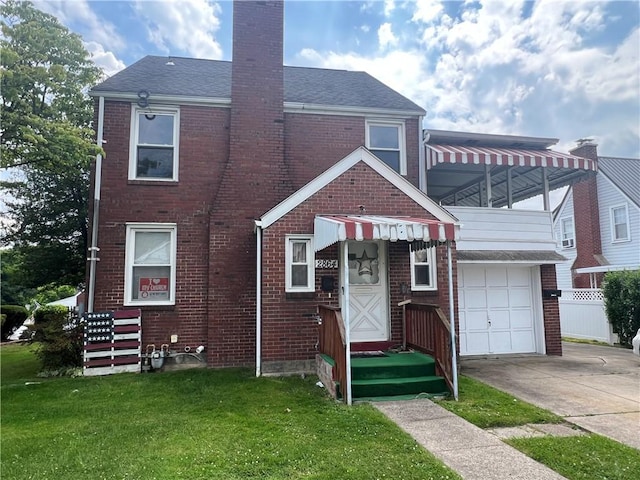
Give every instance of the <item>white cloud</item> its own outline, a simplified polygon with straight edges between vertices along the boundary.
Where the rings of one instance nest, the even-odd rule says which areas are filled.
[[[442,3],[437,0],[417,0],[412,18],[414,22],[430,23],[439,18],[442,14],[444,10]]]
[[[384,13],[385,17],[389,18],[395,8],[395,0],[384,0]]]
[[[106,76],[109,77],[113,75],[126,67],[125,63],[117,58],[113,52],[105,51],[103,46],[96,42],[85,42],[85,47],[92,57],[92,59],[96,65],[102,68]]]
[[[180,52],[199,58],[222,59],[222,49],[219,42],[214,37],[220,26],[220,6],[207,0],[182,0],[178,2],[146,2],[142,0],[136,0],[134,5],[137,15],[145,24],[149,40],[158,48],[168,54],[176,54]]]
[[[391,46],[396,46],[398,43],[398,38],[393,34],[391,24],[387,22],[381,25],[378,30],[378,37],[379,45],[381,49],[385,49]]]

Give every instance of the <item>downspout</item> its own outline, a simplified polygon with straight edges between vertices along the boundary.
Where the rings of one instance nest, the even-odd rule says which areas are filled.
[[[454,299],[452,257],[450,239],[447,242],[447,255],[448,277],[449,303],[450,329],[452,354],[453,392],[455,400],[458,401],[458,379],[457,356],[454,313],[455,309],[454,303]]]
[[[343,306],[342,310],[345,329],[345,338],[346,348],[345,352],[346,358],[346,389],[347,405],[352,405],[351,365],[350,327],[349,298],[350,300],[349,279],[348,252],[348,242],[344,241],[343,244],[343,264],[344,272],[343,295]]]
[[[262,245],[262,230],[260,221],[256,219],[256,373],[256,377],[261,377],[261,325],[262,321],[261,316],[261,265],[262,257],[261,253]]]
[[[97,254],[99,250],[98,246],[98,227],[100,200],[101,182],[102,155],[99,152],[96,157],[94,184],[94,191],[91,244],[89,251],[89,278],[87,306],[86,312],[91,313],[94,311],[95,287],[96,279],[96,265],[99,260]],[[102,148],[103,142],[104,118],[104,96],[99,96],[97,135],[96,143],[99,148]]]
[[[423,120],[423,116],[420,116],[418,120],[418,140],[419,150],[418,154],[419,166],[419,189],[426,194],[427,192],[426,170],[425,159],[425,147],[426,141],[424,140],[424,136],[422,124]]]

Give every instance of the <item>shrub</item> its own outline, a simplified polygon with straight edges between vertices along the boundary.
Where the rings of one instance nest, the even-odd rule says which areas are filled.
[[[608,320],[611,324],[614,332],[618,334],[621,344],[627,346],[631,346],[631,341],[640,327],[640,270],[628,271],[608,272],[605,276],[603,283],[603,290],[605,309]]]
[[[82,354],[83,346],[82,325],[74,312],[70,312],[67,307],[56,305],[40,307],[34,314],[34,335],[33,340],[38,343],[36,353],[41,361],[43,370],[56,370],[76,367],[80,367],[82,363]]]
[[[2,316],[2,324],[0,328],[0,336],[2,341],[6,341],[11,334],[19,327],[21,326],[28,317],[28,312],[26,308],[16,305],[2,305],[0,308],[0,313]]]

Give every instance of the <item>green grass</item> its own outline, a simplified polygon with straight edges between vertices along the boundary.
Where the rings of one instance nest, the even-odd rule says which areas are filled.
[[[582,339],[571,337],[562,337],[562,341],[574,343],[589,344],[594,345],[607,346],[611,346],[611,345],[605,342],[596,340],[588,339]]]
[[[36,374],[26,349],[2,347],[2,379],[1,478],[29,479],[337,479],[405,478],[410,479],[455,479],[460,478],[422,448],[410,437],[370,405],[345,406],[328,399],[312,378],[256,378],[247,370],[209,370],[199,369],[153,374],[123,374],[104,377],[58,378],[33,383],[24,381]]]
[[[459,401],[443,400],[438,402],[441,406],[472,423],[482,428],[505,427],[524,425],[530,423],[561,423],[564,419],[552,413],[517,399],[512,396],[471,378],[459,375]]]
[[[640,478],[640,451],[598,435],[588,435],[573,437],[549,437],[513,439],[506,441],[532,458],[548,466],[570,480],[628,480]]]
[[[35,347],[24,344],[19,344],[14,343],[10,344],[3,344],[0,348],[0,382],[3,384],[7,382],[14,382],[20,380],[27,380],[35,378],[40,368],[40,364],[33,351]]]

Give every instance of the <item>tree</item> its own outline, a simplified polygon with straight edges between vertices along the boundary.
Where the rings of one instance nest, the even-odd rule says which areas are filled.
[[[2,55],[0,61],[2,112],[1,134],[2,166],[11,177],[1,182],[9,221],[2,235],[5,242],[21,253],[23,278],[28,288],[48,284],[78,284],[83,280],[88,237],[89,170],[92,160],[100,150],[95,144],[91,127],[93,115],[92,103],[86,93],[102,76],[101,70],[94,65],[79,36],[71,32],[54,17],[38,10],[29,2],[7,0],[0,5]]]
[[[618,334],[621,345],[631,346],[631,341],[640,328],[640,270],[633,271],[618,271],[606,273],[603,282],[603,289],[605,312],[614,332]]]

